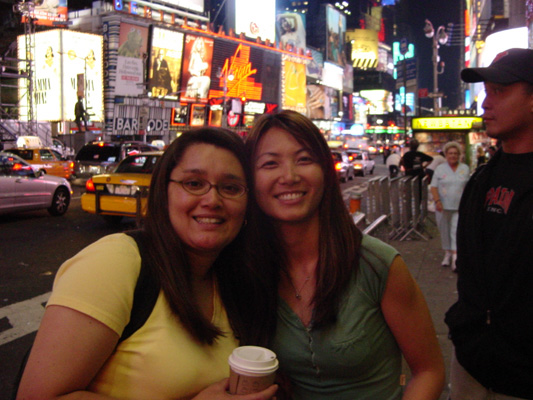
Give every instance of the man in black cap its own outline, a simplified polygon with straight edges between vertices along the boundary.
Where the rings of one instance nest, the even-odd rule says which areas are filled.
[[[484,82],[486,95],[482,104],[487,135],[502,142],[501,147],[488,162],[476,170],[464,190],[460,205],[457,238],[458,301],[448,311],[445,318],[455,350],[451,367],[450,400],[513,399],[533,399],[533,276],[533,49],[511,49],[498,54],[488,68],[467,68],[460,75],[465,82]]]

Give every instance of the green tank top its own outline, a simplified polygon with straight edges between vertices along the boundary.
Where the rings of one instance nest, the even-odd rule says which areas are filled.
[[[358,273],[353,275],[348,288],[342,299],[336,325],[323,329],[313,329],[311,324],[307,329],[288,305],[281,298],[278,310],[278,325],[272,348],[277,354],[280,364],[280,370],[291,379],[294,400],[316,400],[320,399],[349,400],[400,400],[402,392],[400,384],[401,368],[401,352],[385,320],[380,307],[381,301],[386,285],[390,265],[398,253],[395,249],[375,238],[365,235],[362,241],[360,267]]]

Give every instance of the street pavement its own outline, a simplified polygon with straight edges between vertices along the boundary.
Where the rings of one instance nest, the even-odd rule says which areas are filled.
[[[411,235],[405,240],[388,240],[389,244],[397,249],[406,262],[412,275],[416,280],[424,295],[432,317],[445,362],[447,379],[445,388],[439,400],[447,400],[448,396],[449,369],[452,349],[452,345],[448,337],[448,329],[444,322],[444,314],[457,299],[456,279],[457,275],[448,268],[440,266],[444,253],[441,247],[439,232],[435,224],[434,213],[430,213],[424,224],[422,232],[429,240],[424,240],[415,235]]]

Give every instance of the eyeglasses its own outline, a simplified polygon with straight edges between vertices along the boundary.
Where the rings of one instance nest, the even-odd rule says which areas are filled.
[[[191,178],[179,181],[172,179],[170,181],[181,185],[185,191],[193,195],[200,196],[208,193],[214,186],[220,196],[227,199],[236,199],[241,197],[249,190],[246,186],[233,182],[222,182],[217,184],[213,184],[206,180],[199,178]]]

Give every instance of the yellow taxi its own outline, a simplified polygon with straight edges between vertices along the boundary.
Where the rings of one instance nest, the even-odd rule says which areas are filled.
[[[61,156],[56,152],[49,148],[44,147],[42,148],[14,148],[5,150],[20,157],[30,164],[35,172],[39,172],[61,177],[69,180],[72,177],[74,161],[61,159]]]
[[[146,213],[147,199],[152,173],[163,152],[159,151],[142,153],[131,155],[121,161],[113,173],[95,175],[88,179],[85,186],[86,191],[81,197],[81,206],[84,211],[102,216],[109,224],[118,224],[125,217],[135,217],[138,224]]]

